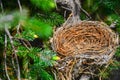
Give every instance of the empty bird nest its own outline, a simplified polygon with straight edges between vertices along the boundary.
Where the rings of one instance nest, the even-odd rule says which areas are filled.
[[[95,68],[93,65],[99,65],[97,66],[103,65],[108,63],[113,56],[118,45],[118,37],[115,32],[112,31],[109,27],[109,26],[102,22],[96,21],[81,21],[77,24],[73,25],[63,26],[57,29],[54,33],[52,40],[52,47],[54,51],[58,53],[58,54],[61,58],[62,59],[58,60],[58,64],[55,66],[57,74],[57,80],[75,80],[81,73],[90,72],[94,72]],[[89,67],[88,69],[85,68]],[[87,67],[86,66],[87,64]]]

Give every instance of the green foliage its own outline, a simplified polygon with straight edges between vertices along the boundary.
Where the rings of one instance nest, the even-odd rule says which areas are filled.
[[[110,9],[113,10],[119,7],[119,5],[120,1],[118,0],[105,0],[102,2],[105,6],[106,7]]]
[[[34,63],[35,61],[35,65],[40,66],[46,68],[44,67],[52,66],[55,62],[56,61],[52,60],[52,57],[55,56],[55,53],[50,50],[42,50],[40,53],[39,58],[37,60],[35,57]]]
[[[115,59],[113,59],[112,61],[111,59],[111,63],[110,61],[106,67],[101,67],[101,68],[98,75],[100,77],[103,79],[108,79],[110,76],[112,71],[114,70],[118,70],[120,67],[120,62]]]
[[[119,21],[120,19],[119,15],[115,14],[110,14],[112,15],[108,15],[107,20],[108,21],[111,23],[115,21]]]
[[[115,14],[119,15],[120,13],[120,5],[119,7],[120,0],[103,0],[105,1],[101,0],[87,0],[83,2],[83,8],[91,15],[94,20],[106,20],[106,16],[111,15],[117,15]],[[84,5],[85,4],[87,5]]]
[[[120,47],[118,47],[116,52],[115,55],[116,59],[115,57],[114,59],[110,61],[106,67],[101,68],[100,73],[99,72],[98,76],[102,77],[102,79],[108,79],[110,76],[112,71],[120,69],[120,63],[116,58],[120,58]]]
[[[98,7],[102,5],[100,5],[100,0],[85,0],[87,1],[83,1],[85,2],[83,3],[87,5],[81,5],[91,14],[95,12],[100,8]]]
[[[58,25],[57,26],[63,23],[64,21],[63,15],[62,17],[60,14],[53,12],[52,12],[49,14],[40,15],[40,14],[35,17],[38,17],[40,21],[44,22],[52,26]]]
[[[31,41],[35,39],[35,35],[36,35],[34,31],[28,29],[27,31],[24,31],[20,34],[22,35],[16,34],[15,37],[20,38],[22,37],[23,38],[27,40]]]
[[[54,80],[52,76],[44,70],[42,69],[38,72],[42,75],[40,75],[41,80]]]
[[[120,67],[120,62],[116,60],[113,60],[112,64],[107,68],[110,70],[110,71],[119,69]]]
[[[39,35],[40,38],[45,39],[50,37],[52,33],[52,27],[47,24],[46,24],[35,18],[32,18],[27,21],[26,22],[24,25],[25,29],[28,30],[33,30],[31,31],[35,32],[35,34]]]
[[[54,62],[56,61],[52,60],[52,56],[53,56],[56,54],[49,50],[44,50],[39,53],[39,57],[33,57],[31,54],[31,58],[32,56],[34,60],[34,64],[32,65],[31,66],[31,71],[30,72],[31,76],[32,76],[36,77],[34,76],[39,77],[36,79],[47,80],[53,80],[53,77],[48,73],[50,72],[48,72],[43,69],[50,67],[50,66],[54,66],[52,65],[56,63]]]
[[[33,77],[32,80],[54,80],[52,76],[47,72],[43,69],[35,66],[31,69],[30,75],[31,73],[31,77]]]
[[[2,36],[0,34],[0,44],[4,45],[3,44],[4,40]]]
[[[34,80],[38,79],[45,80],[53,80],[53,77],[45,70],[47,67],[54,66],[52,65],[56,63],[54,62],[56,61],[52,60],[52,56],[53,56],[56,54],[50,50],[41,50],[38,48],[29,48],[29,50],[25,47],[21,46],[19,47],[18,48],[18,53],[17,53],[19,57],[25,59],[23,60],[23,64],[24,74],[26,71],[25,70],[29,69],[29,71],[27,75],[28,76],[30,76],[28,77],[33,79],[31,80],[35,79]],[[30,62],[32,59],[33,63],[31,64]],[[30,66],[30,68],[27,67]]]
[[[116,52],[115,55],[116,57],[120,58],[120,47],[118,47]]]
[[[18,53],[17,53],[19,57],[23,57],[23,58],[27,56],[31,57],[33,57],[37,56],[37,53],[41,51],[40,50],[39,48],[29,48],[29,51],[26,47],[22,46],[19,46],[17,50],[18,50]],[[32,55],[33,56],[31,56],[31,55]]]
[[[99,76],[103,78],[104,79],[108,79],[110,74],[109,73],[108,71],[101,71],[99,74]]]
[[[31,2],[39,8],[46,12],[49,11],[50,11],[55,8],[55,5],[54,0],[43,0],[45,1],[41,0],[30,0]]]
[[[120,21],[119,23],[120,19],[120,16],[117,14],[111,14],[107,16],[106,21],[109,25],[114,22],[116,22],[116,30],[119,34],[120,32]]]

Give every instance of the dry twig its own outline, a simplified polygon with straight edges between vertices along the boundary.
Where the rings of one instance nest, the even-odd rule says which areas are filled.
[[[17,0],[19,7],[21,14],[22,12],[22,7],[20,1],[21,0]]]
[[[4,57],[4,62],[5,72],[8,80],[10,80],[10,79],[7,68],[7,59],[6,61],[7,57],[6,55],[7,47],[7,37],[5,33],[5,44],[4,42],[5,46],[3,55]]]
[[[20,1],[21,0],[17,0],[19,7],[21,15],[22,13],[22,7]],[[20,22],[17,26],[17,32],[20,36],[20,34],[19,30],[21,25]]]

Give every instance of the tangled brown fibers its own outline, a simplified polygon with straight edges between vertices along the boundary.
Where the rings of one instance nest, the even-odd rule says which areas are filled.
[[[115,52],[116,48],[118,45],[118,37],[115,32],[112,31],[109,27],[109,26],[102,22],[96,21],[80,21],[80,23],[75,25],[68,26],[64,26],[57,29],[54,34],[53,37],[52,42],[52,46],[53,50],[57,52],[61,58],[62,59],[58,61],[58,65],[56,65],[56,68],[58,72],[58,76],[60,77],[61,75],[61,79],[57,79],[60,80],[74,80],[77,76],[78,78],[79,74],[83,72],[82,70],[86,67],[82,66],[85,64],[94,65],[92,64],[100,65],[107,64],[109,61],[113,56]],[[87,71],[91,70],[94,72],[91,68],[93,67],[90,67]]]

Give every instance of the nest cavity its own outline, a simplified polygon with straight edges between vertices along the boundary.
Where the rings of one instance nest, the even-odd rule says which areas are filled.
[[[118,43],[117,39],[117,35],[109,28],[109,26],[102,22],[94,21],[81,21],[79,24],[75,25],[62,27],[58,28],[54,34],[53,38],[52,45],[53,50],[57,52],[61,55],[66,56],[72,56],[78,54],[97,55],[108,54],[113,53],[116,48],[117,43],[118,45],[117,41]]]

